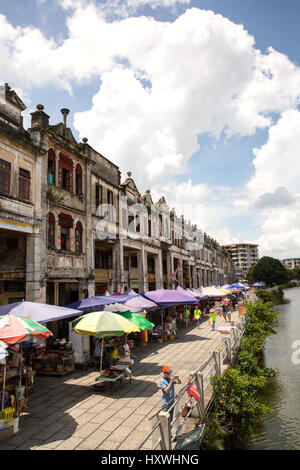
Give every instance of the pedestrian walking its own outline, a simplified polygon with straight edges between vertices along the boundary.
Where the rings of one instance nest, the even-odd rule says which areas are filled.
[[[227,320],[227,308],[225,304],[223,304],[222,307],[222,313],[226,323]]]
[[[214,308],[211,308],[210,311],[209,317],[211,321],[212,325],[212,330],[215,331],[216,318],[216,314]]]
[[[194,318],[196,321],[198,330],[200,327],[200,321],[202,313],[200,309],[196,305],[194,312]]]
[[[189,328],[190,324],[190,311],[186,306],[186,310],[185,308],[183,315],[185,320],[185,324],[186,328]]]
[[[170,409],[174,403],[175,389],[175,384],[181,384],[181,379],[177,376],[172,376],[173,371],[170,366],[166,365],[163,368],[163,376],[160,380],[160,387],[163,393],[162,400],[162,406],[165,407],[165,411]],[[171,420],[172,422],[173,416],[174,408],[170,412]]]
[[[231,321],[231,311],[229,308],[227,313],[228,319],[228,321]]]

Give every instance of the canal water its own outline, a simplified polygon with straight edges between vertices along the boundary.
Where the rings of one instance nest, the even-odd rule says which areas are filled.
[[[291,301],[290,303],[274,307],[280,311],[278,323],[276,327],[277,334],[270,336],[266,343],[264,354],[264,366],[278,370],[277,376],[270,381],[263,394],[263,400],[265,404],[273,408],[274,413],[266,417],[262,426],[258,429],[253,437],[253,443],[247,449],[256,450],[300,450],[300,287],[285,290],[285,298]],[[298,339],[298,345],[293,345]]]

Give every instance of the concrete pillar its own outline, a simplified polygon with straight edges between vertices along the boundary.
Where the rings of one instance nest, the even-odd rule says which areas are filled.
[[[197,285],[197,270],[195,266],[190,267],[192,268],[192,286],[190,287],[195,288],[199,287]]]
[[[119,239],[117,243],[114,245],[112,254],[113,262],[113,277],[112,281],[113,289],[116,292],[123,292],[124,288],[124,255],[123,240]]]
[[[163,287],[163,275],[162,256],[162,252],[160,249],[157,255],[155,255],[155,273],[156,289],[162,289]]]
[[[26,300],[44,303],[46,300],[46,286],[43,282],[43,287],[41,287],[41,234],[31,234],[26,236]]]
[[[181,258],[179,258],[178,267],[178,273],[177,278],[180,286],[183,287],[183,259]]]
[[[147,253],[143,245],[142,245],[140,250],[138,252],[138,276],[139,288],[139,292],[144,292],[148,290],[148,283],[147,268],[148,270],[147,261]]]
[[[169,412],[163,411],[161,411],[158,416],[160,422],[160,426],[162,442],[162,449],[160,450],[171,450],[171,429],[170,416]]]
[[[172,289],[175,284],[175,281],[172,280],[171,276],[174,272],[174,256],[172,251],[168,250],[167,255],[167,288]]]
[[[59,284],[58,282],[54,282],[54,305],[59,305]]]

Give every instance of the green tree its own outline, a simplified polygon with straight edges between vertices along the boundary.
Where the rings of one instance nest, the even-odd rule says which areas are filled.
[[[247,280],[251,282],[253,282],[253,272],[255,265],[251,266],[246,277]]]
[[[290,279],[293,280],[300,280],[300,267],[298,266],[296,267],[291,270],[289,270],[290,274]]]
[[[257,264],[253,268],[252,273],[253,281],[257,281],[264,282],[270,286],[283,284],[289,281],[289,274],[287,269],[283,265],[280,260],[270,257],[265,256],[261,258]]]

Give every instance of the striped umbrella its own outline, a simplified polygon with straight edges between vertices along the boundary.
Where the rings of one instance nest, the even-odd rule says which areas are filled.
[[[142,330],[152,330],[155,325],[144,317],[145,316],[132,312],[129,311],[125,312],[120,312],[119,315],[129,320]]]
[[[35,321],[28,318],[23,317],[19,317],[12,315],[8,314],[0,317],[0,340],[8,344],[14,344],[28,339],[28,337],[33,336],[44,339],[52,335],[51,331],[49,330],[39,323]]]
[[[39,338],[44,339],[52,335],[51,331],[46,328],[39,323],[33,320],[23,317],[19,317],[12,315],[8,314],[0,317],[0,340],[8,344],[13,344],[27,340],[30,336],[34,336]],[[22,375],[22,364],[20,364],[20,376],[19,385],[21,385]],[[21,350],[21,362],[22,360],[22,348]],[[3,403],[2,406],[3,409]]]
[[[100,361],[100,376],[102,372],[102,360],[104,343],[103,339],[104,337],[121,336],[126,333],[137,332],[141,331],[135,324],[118,314],[105,311],[101,311],[97,312],[92,312],[81,316],[72,322],[72,327],[76,333],[98,337],[98,338],[102,337],[102,347]]]

